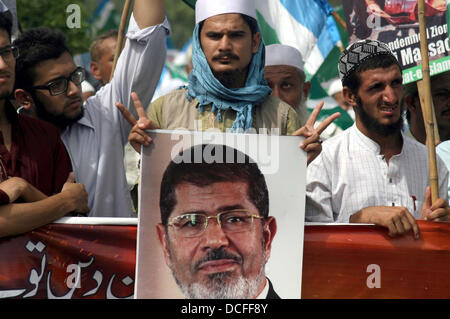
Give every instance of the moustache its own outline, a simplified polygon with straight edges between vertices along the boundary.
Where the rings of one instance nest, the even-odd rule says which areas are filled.
[[[213,60],[218,60],[224,58],[229,58],[233,60],[239,60],[239,56],[236,55],[232,53],[223,53],[221,54],[216,55],[218,56],[213,57]]]
[[[195,263],[195,269],[198,270],[201,266],[204,263],[210,261],[225,259],[228,259],[233,260],[239,263],[243,262],[242,261],[242,257],[239,256],[225,251],[223,248],[219,248],[221,249],[210,250],[202,259]]]

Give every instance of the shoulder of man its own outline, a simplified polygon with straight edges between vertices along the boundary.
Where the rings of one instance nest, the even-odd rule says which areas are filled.
[[[290,135],[300,128],[300,122],[296,113],[294,109],[289,105],[273,95],[269,95],[263,103],[257,109],[256,126],[271,128],[276,128],[280,129],[280,135]]]
[[[179,88],[159,98],[152,102],[148,109],[147,114],[150,120],[155,123],[161,128],[165,128],[166,121],[168,117],[180,117],[184,116],[186,111],[188,111],[192,107],[196,107],[198,103],[197,99],[188,100],[186,96],[187,88]]]
[[[60,137],[60,133],[58,129],[52,123],[35,118],[22,114],[18,114],[18,123],[21,128],[22,132],[30,131],[34,135],[42,135],[40,136],[46,135],[47,140],[50,136]]]

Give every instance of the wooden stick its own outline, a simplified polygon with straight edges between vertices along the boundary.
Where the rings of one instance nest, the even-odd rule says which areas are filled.
[[[425,7],[424,0],[418,0],[418,12],[420,31],[420,43],[422,60],[423,86],[422,83],[418,83],[419,92],[423,97],[423,104],[421,99],[421,104],[424,115],[424,121],[427,139],[426,137],[428,151],[430,170],[430,181],[432,204],[439,198],[438,176],[437,171],[436,156],[434,130],[435,125],[432,104],[431,88],[430,73],[428,51],[428,44],[426,30],[426,26]]]
[[[112,80],[118,59],[122,50],[123,46],[123,41],[125,33],[125,29],[131,5],[131,0],[126,0],[123,10],[121,18],[120,27],[119,25],[118,35],[115,53],[112,70],[111,72],[110,81]]]
[[[332,14],[336,21],[343,27],[346,32],[347,30],[347,26],[345,22],[339,15],[336,11],[333,11]]]
[[[426,115],[427,109],[423,106],[425,106],[425,96],[424,91],[425,89],[423,80],[420,80],[416,82],[418,90],[422,114],[424,120],[424,124],[426,122],[425,119],[427,119],[427,113]],[[434,141],[437,146],[440,142],[440,138],[438,128],[438,125],[434,124],[437,123],[436,117],[434,109],[434,104],[433,100],[431,100],[431,104],[433,120],[434,132]]]

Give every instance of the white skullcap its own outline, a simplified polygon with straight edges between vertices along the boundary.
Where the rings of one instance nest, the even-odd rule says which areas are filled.
[[[342,83],[340,79],[339,78],[334,80],[333,81],[330,86],[328,92],[329,95],[332,96],[337,93],[342,91],[343,89]]]
[[[302,71],[304,70],[303,65],[303,59],[301,54],[296,48],[286,45],[276,44],[266,46],[266,59],[265,66],[286,65],[294,67]]]
[[[197,0],[196,5],[196,10],[195,14],[196,16],[196,24],[209,18],[216,15],[232,13],[237,13],[244,14],[253,18],[256,19],[256,11],[254,1],[244,0]]]

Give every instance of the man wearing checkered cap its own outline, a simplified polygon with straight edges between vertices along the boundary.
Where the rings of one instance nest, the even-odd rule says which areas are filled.
[[[429,187],[428,155],[426,147],[402,134],[403,123],[401,101],[403,96],[402,71],[396,58],[384,43],[374,40],[362,40],[349,46],[341,55],[338,68],[343,87],[343,95],[346,102],[354,108],[356,117],[354,126],[323,144],[323,151],[308,168],[307,179],[306,221],[349,223],[371,223],[386,227],[392,237],[412,231],[417,240],[420,236],[416,219],[426,219],[432,221],[450,221],[450,210],[447,203],[447,183],[449,174],[442,160],[438,157],[439,191],[439,199],[432,205]]]

